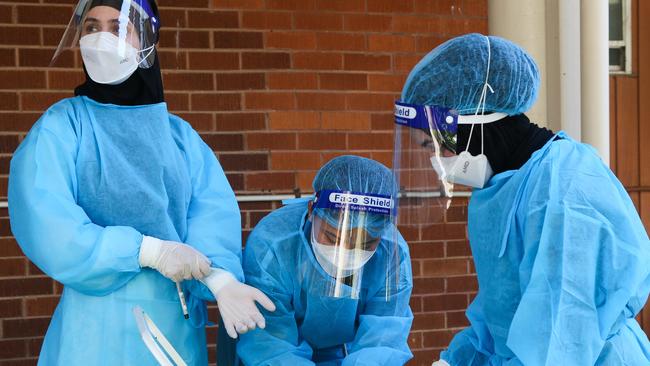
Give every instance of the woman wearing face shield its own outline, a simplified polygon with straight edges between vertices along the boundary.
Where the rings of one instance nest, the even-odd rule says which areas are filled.
[[[396,114],[406,114],[412,108],[430,116],[426,135],[431,143],[421,150],[432,167],[431,174],[448,186],[458,184],[474,187],[468,208],[468,233],[480,289],[466,314],[471,325],[456,335],[436,365],[466,366],[527,365],[650,365],[650,343],[635,318],[645,303],[650,289],[650,242],[633,204],[623,186],[590,146],[577,142],[563,132],[555,133],[531,123],[524,113],[533,105],[539,88],[539,74],[534,60],[520,47],[500,37],[469,34],[446,41],[422,59],[411,72],[404,86],[401,101],[396,107]],[[415,128],[419,123],[409,121],[405,124]]]
[[[341,156],[331,160],[320,169],[313,182],[315,197],[292,202],[263,218],[249,236],[244,253],[244,269],[247,283],[265,292],[278,307],[274,313],[265,312],[266,329],[257,329],[242,336],[237,345],[237,353],[244,365],[403,365],[412,357],[407,341],[413,317],[409,305],[412,283],[410,260],[407,244],[395,228],[393,220],[394,180],[390,171],[378,162],[357,156]]]
[[[9,210],[12,230],[23,251],[44,273],[63,284],[63,291],[44,340],[39,359],[41,365],[155,365],[156,361],[143,343],[132,310],[137,306],[146,312],[188,365],[207,365],[205,330],[206,318],[205,301],[217,300],[224,322],[232,336],[264,324],[255,304],[256,299],[272,310],[273,304],[258,291],[242,284],[240,217],[234,194],[214,154],[187,122],[169,113],[165,102],[156,47],[160,28],[157,6],[153,0],[81,0],[78,5],[52,62],[63,52],[72,52],[79,45],[87,80],[75,90],[75,97],[62,100],[50,107],[36,123],[13,156],[9,181]],[[179,290],[183,292],[187,304],[181,304]],[[234,307],[239,311],[223,313]]]

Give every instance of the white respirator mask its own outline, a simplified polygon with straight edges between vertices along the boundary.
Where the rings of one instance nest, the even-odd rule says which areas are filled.
[[[496,121],[505,117],[505,113],[493,113],[488,115],[463,116],[459,116],[459,124],[472,124],[467,148],[458,155],[446,157],[444,156],[431,156],[431,162],[433,167],[440,179],[445,180],[451,183],[464,185],[476,188],[483,188],[493,175],[493,171],[489,162],[486,156],[483,152],[483,124]],[[481,154],[473,156],[468,150],[475,124],[481,124]]]
[[[88,74],[92,80],[98,83],[112,85],[116,85],[121,83],[128,79],[137,69],[140,63],[138,56],[139,52],[153,52],[154,46],[141,51],[136,50],[131,44],[120,39],[112,33],[106,32],[97,32],[82,37],[79,42],[81,54]]]

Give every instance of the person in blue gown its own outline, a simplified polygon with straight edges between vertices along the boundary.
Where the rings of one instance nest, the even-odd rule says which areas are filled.
[[[50,107],[34,125],[12,157],[9,181],[9,210],[12,232],[27,257],[46,274],[63,284],[63,292],[51,320],[39,357],[39,365],[153,365],[157,364],[142,340],[133,313],[134,306],[142,307],[189,365],[207,365],[205,301],[218,301],[223,309],[235,302],[242,308],[256,307],[251,297],[264,301],[254,290],[242,284],[240,214],[234,194],[215,155],[188,123],[169,112],[164,99],[160,69],[155,49],[158,40],[159,20],[155,1],[133,0],[130,9],[119,0],[82,0],[78,6],[69,31],[79,32],[86,81],[75,90],[75,97],[64,99]],[[239,333],[262,323],[254,312],[233,321]],[[185,291],[189,318],[185,320],[176,283]],[[118,43],[127,54],[117,54]]]
[[[650,365],[650,342],[635,319],[646,302],[650,288],[650,241],[633,203],[623,186],[590,146],[574,140],[564,132],[554,133],[530,122],[524,113],[531,107],[539,90],[539,74],[534,61],[523,49],[508,41],[498,37],[469,34],[449,40],[424,57],[412,71],[403,87],[402,100],[407,103],[438,106],[455,109],[469,118],[479,104],[482,111],[504,113],[505,117],[475,129],[470,139],[471,125],[458,125],[458,151],[468,150],[474,156],[485,155],[494,173],[484,184],[480,180],[473,190],[468,209],[468,233],[479,285],[478,293],[466,312],[471,326],[457,333],[436,364],[456,366],[629,365]]]
[[[413,316],[409,306],[409,299],[412,287],[412,277],[408,247],[391,222],[382,219],[350,224],[348,228],[357,226],[373,235],[378,235],[374,251],[355,265],[343,265],[340,260],[328,260],[321,242],[346,236],[340,232],[342,216],[333,220],[327,219],[330,230],[339,232],[326,239],[318,235],[324,215],[312,200],[288,204],[265,217],[251,232],[244,251],[244,270],[247,283],[267,294],[278,307],[274,313],[265,312],[266,328],[254,330],[242,335],[237,345],[237,353],[244,365],[403,365],[412,357],[407,341]],[[336,190],[390,196],[394,190],[394,181],[390,170],[373,160],[354,156],[340,156],[325,164],[317,174],[313,184],[315,193]],[[398,253],[397,277],[387,274],[386,259],[393,251]],[[386,292],[387,277],[396,278],[398,284],[393,291]],[[326,291],[336,281],[340,281],[339,294]],[[358,282],[351,279],[362,269],[363,275]],[[319,201],[326,199],[326,193],[316,194]],[[337,269],[333,263],[346,267]],[[356,217],[354,212],[348,217]],[[353,268],[350,272],[340,273]]]

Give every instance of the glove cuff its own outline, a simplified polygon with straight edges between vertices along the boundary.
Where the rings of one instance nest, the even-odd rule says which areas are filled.
[[[139,263],[141,267],[154,267],[160,252],[162,245],[163,241],[154,237],[144,235],[140,246],[139,257]]]
[[[233,282],[238,282],[238,280],[230,273],[222,269],[211,267],[211,273],[203,279],[201,281],[210,289],[213,294],[217,297],[221,289],[222,289],[227,285]]]

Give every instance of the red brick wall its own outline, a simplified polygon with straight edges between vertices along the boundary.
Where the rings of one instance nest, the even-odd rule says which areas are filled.
[[[160,49],[167,99],[171,110],[189,121],[213,147],[238,194],[271,193],[309,192],[314,173],[322,164],[337,154],[350,153],[367,156],[390,165],[392,142],[392,106],[410,69],[422,55],[450,36],[472,31],[487,32],[487,0],[213,0],[159,0],[163,25]],[[0,0],[0,201],[5,201],[10,156],[35,120],[52,103],[71,94],[72,88],[81,82],[80,57],[67,55],[55,69],[46,67],[71,14],[73,0]],[[413,365],[429,365],[457,329],[467,324],[463,313],[476,287],[465,235],[465,203],[461,201],[450,213],[447,224],[428,232],[403,231],[412,249],[415,288],[411,304],[416,317],[409,342],[416,356]],[[0,208],[0,365],[33,365],[61,287],[25,260],[11,235],[6,208]],[[277,207],[277,203],[241,203],[244,231],[248,232],[271,208]],[[213,351],[216,331],[209,331]],[[211,308],[213,319],[217,309]]]

